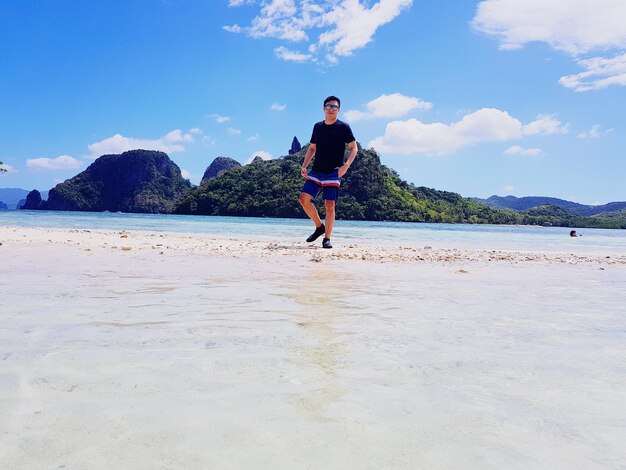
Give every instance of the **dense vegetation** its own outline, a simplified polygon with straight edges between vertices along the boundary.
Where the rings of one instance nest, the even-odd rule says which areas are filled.
[[[556,206],[570,211],[572,215],[576,215],[586,217],[593,215],[620,211],[626,209],[626,202],[613,202],[602,205],[585,205],[561,199],[548,197],[524,197],[518,198],[514,196],[498,197],[500,196],[492,196],[486,199],[472,198],[473,200],[497,209],[511,209],[520,212],[547,205]]]
[[[105,155],[100,157],[83,172],[50,190],[46,208],[50,210],[100,211],[117,211],[143,213],[169,213],[173,211],[175,199],[191,188],[189,181],[182,178],[179,167],[163,152],[140,150],[134,150],[118,155]]]
[[[242,166],[233,159],[219,157],[207,169],[201,186],[192,188],[190,183],[181,176],[180,170],[164,152],[134,150],[118,155],[106,155],[99,158],[82,173],[58,185],[50,191],[48,201],[42,200],[37,191],[32,191],[26,206],[33,209],[136,212],[236,216],[306,218],[298,200],[303,181],[299,170],[308,146],[306,146],[295,153],[273,160],[265,161],[258,157],[250,164]],[[568,208],[553,204],[543,204],[521,211],[494,208],[455,193],[416,186],[401,179],[395,171],[381,164],[379,157],[374,149],[364,149],[359,146],[359,152],[349,172],[343,179],[337,209],[339,218],[353,220],[460,223],[525,224],[582,227],[626,228],[626,210],[584,217]],[[324,213],[323,203],[318,199],[317,203],[322,217]],[[620,208],[622,203],[612,203],[615,207]]]
[[[488,223],[515,223],[522,218],[511,211],[501,211],[495,210],[453,193],[418,187],[404,181],[392,170],[382,165],[375,151],[360,148],[358,155],[350,170],[342,182],[341,195],[337,205],[338,216],[343,219],[391,221]],[[220,176],[207,181],[183,196],[177,204],[175,212],[185,214],[274,217],[305,217],[297,199],[304,181],[300,175],[300,166],[306,151],[306,146],[297,153],[270,161],[257,160],[249,165],[229,170]],[[323,214],[323,203],[319,211]]]
[[[584,218],[585,226],[589,227],[604,228],[622,229],[626,229],[626,210],[617,211],[609,213],[599,214]]]

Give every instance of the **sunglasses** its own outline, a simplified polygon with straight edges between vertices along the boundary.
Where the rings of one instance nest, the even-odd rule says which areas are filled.
[[[329,110],[335,110],[335,111],[339,109],[339,106],[335,105],[330,105],[328,104],[324,106],[324,109]]]

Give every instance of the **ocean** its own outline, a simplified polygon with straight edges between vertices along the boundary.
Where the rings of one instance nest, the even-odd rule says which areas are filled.
[[[436,248],[483,249],[532,252],[540,251],[595,255],[622,255],[626,253],[626,230],[531,226],[456,224],[353,221],[337,220],[333,234],[334,244],[355,243],[377,245],[396,245],[416,247],[430,246]],[[158,232],[197,233],[219,236],[296,240],[305,238],[312,230],[312,223],[307,219],[262,218],[118,213],[98,212],[28,211],[0,211],[0,226],[114,230],[132,230]],[[574,239],[568,235],[573,228],[579,236]]]

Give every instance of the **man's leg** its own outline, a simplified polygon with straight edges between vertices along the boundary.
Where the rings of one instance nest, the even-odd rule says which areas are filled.
[[[318,239],[321,235],[325,233],[325,227],[320,218],[317,210],[315,206],[312,202],[312,196],[308,193],[302,192],[299,197],[299,201],[303,208],[305,212],[309,217],[315,224],[316,228],[314,232],[305,240],[310,243]]]
[[[314,223],[316,227],[321,227],[322,223],[321,219],[315,206],[312,202],[312,197],[309,193],[302,192],[299,197],[299,201],[304,210],[307,215]]]
[[[335,220],[335,210],[336,200],[325,200],[325,211],[326,209],[325,224],[326,229],[325,232],[325,238],[330,240]]]

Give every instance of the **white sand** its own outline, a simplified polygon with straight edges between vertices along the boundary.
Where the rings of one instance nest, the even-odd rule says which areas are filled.
[[[188,235],[131,232],[0,228],[0,466],[4,469],[127,469],[218,468],[291,469],[624,468],[626,433],[626,258],[561,254],[425,249],[348,245],[326,250],[293,241],[222,239]]]

